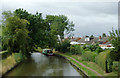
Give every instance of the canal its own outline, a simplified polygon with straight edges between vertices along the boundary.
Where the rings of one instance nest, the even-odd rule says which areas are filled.
[[[32,53],[31,57],[27,60],[24,62],[20,64],[15,68],[13,70],[6,74],[6,76],[81,76],[81,78],[82,78],[81,74],[65,59],[60,57],[54,56],[47,56],[40,53]]]

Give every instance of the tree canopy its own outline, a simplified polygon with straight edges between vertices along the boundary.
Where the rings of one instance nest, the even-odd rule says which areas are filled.
[[[14,14],[8,15],[10,14],[9,11],[7,12],[3,12],[3,14],[5,18],[4,20],[5,26],[1,27],[3,28],[2,38],[3,42],[3,46],[6,45],[7,45],[7,48],[10,53],[15,52],[22,52],[22,53],[27,55],[27,53],[28,55],[31,49],[29,46],[29,42],[30,38],[28,35],[29,31],[27,30],[26,25],[30,23],[27,21],[28,20],[17,18],[19,17],[12,15]]]
[[[2,22],[3,34],[2,43],[3,41],[3,49],[6,50],[7,48],[10,53],[15,52],[21,52],[26,55],[27,55],[31,52],[35,50],[33,49],[36,47],[46,48],[47,47],[51,48],[55,48],[58,42],[63,39],[64,39],[64,34],[70,34],[71,31],[74,31],[74,25],[72,21],[69,21],[69,20],[66,16],[62,15],[46,15],[46,16],[43,20],[42,13],[41,13],[36,12],[35,14],[32,14],[28,12],[27,11],[20,8],[21,9],[16,9],[12,14],[11,11],[7,11],[3,12],[3,18]],[[60,40],[59,41],[58,35],[60,38]]]

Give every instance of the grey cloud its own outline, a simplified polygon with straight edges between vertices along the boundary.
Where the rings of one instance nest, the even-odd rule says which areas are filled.
[[[99,35],[103,33],[103,32],[108,33],[112,28],[113,26],[116,30],[118,22],[118,13],[117,11],[118,7],[117,2],[42,2],[38,0],[36,1],[31,1],[23,0],[22,1],[14,0],[16,1],[12,0],[5,0],[3,3],[3,10],[11,10],[13,11],[18,8],[23,8],[29,12],[31,13],[40,12],[43,14],[43,18],[44,17],[48,14],[58,15],[62,14],[68,16],[69,19],[74,22],[75,26],[75,30],[74,32],[75,36],[92,35]],[[8,1],[8,3],[6,2]]]

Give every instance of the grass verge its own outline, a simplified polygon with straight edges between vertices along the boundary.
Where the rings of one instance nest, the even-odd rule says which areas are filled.
[[[117,78],[117,74],[113,72],[109,73],[105,73],[105,72],[100,66],[93,62],[86,61],[82,61],[81,56],[79,55],[73,55],[66,53],[62,54],[64,53],[56,53],[62,56],[66,57],[74,64],[82,70],[89,76],[93,77],[94,75],[94,78],[99,76],[98,75],[90,70],[82,66],[75,61],[70,58],[71,57],[83,64],[88,67],[94,70],[106,78],[111,77],[109,76],[114,76],[114,78]]]

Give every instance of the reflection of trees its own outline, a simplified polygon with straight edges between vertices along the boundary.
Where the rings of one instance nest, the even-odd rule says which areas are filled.
[[[45,56],[41,54],[38,53],[33,53],[31,58],[30,56],[30,58],[19,65],[12,71],[9,73],[8,74],[8,75],[17,76],[64,76],[65,72],[63,72],[67,69],[69,69],[69,63],[67,63],[68,61],[63,58],[59,57],[51,56]],[[68,71],[67,71],[68,73],[70,72]]]

